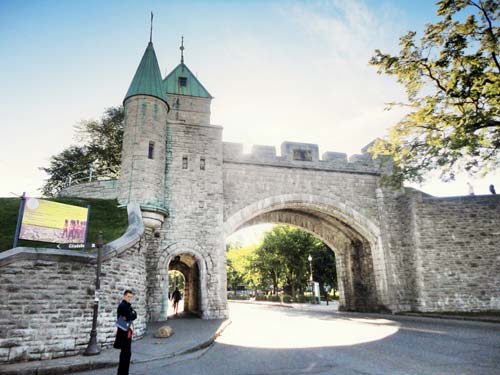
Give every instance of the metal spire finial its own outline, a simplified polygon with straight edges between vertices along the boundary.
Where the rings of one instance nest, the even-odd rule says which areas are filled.
[[[181,64],[184,64],[184,58],[183,54],[184,48],[183,42],[184,38],[183,35],[181,39],[181,44],[180,48],[181,52]]]
[[[153,21],[153,12],[151,12],[151,19],[150,34],[150,43],[152,43],[152,37]]]

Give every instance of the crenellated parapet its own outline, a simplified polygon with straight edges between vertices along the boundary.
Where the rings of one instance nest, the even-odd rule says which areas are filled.
[[[317,144],[302,143],[296,142],[283,142],[281,145],[281,155],[277,156],[276,147],[265,145],[254,145],[250,153],[243,153],[243,144],[239,143],[223,142],[223,158],[224,162],[290,167],[296,168],[326,170],[377,174],[381,174],[393,165],[386,162],[382,167],[380,158],[374,160],[369,150],[373,142],[364,147],[361,154],[350,155],[349,159],[346,153],[328,151],[323,153],[319,158],[319,148]]]

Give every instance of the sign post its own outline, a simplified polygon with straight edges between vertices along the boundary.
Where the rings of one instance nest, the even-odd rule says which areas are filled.
[[[99,301],[100,279],[102,257],[102,253],[103,241],[102,233],[100,231],[96,242],[97,252],[96,278],[95,283],[95,292],[93,312],[92,329],[91,328],[90,339],[88,345],[83,355],[88,356],[96,355],[100,354],[100,349],[97,343],[97,322]]]

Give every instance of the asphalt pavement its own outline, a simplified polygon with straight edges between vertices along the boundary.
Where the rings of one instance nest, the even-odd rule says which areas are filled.
[[[342,313],[328,310],[323,306],[281,306],[273,304],[255,304],[230,302],[231,322],[213,344],[195,355],[136,364],[131,367],[130,375],[259,375],[331,374],[410,375],[417,374],[428,375],[500,375],[500,325],[495,323],[358,313]],[[114,375],[114,370],[109,369],[83,373],[78,375]]]

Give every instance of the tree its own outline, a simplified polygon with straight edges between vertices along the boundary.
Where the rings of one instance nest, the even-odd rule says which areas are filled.
[[[312,264],[314,280],[318,282],[320,286],[321,294],[325,294],[325,284],[334,289],[334,291],[338,289],[335,255],[331,249],[321,241],[315,238],[314,245],[311,249]]]
[[[227,288],[236,291],[240,285],[248,286],[253,288],[255,285],[251,269],[250,268],[250,264],[252,256],[255,251],[256,246],[254,245],[248,247],[242,248],[238,242],[234,247],[230,247],[226,254],[227,260]]]
[[[284,225],[278,225],[265,234],[262,244],[256,249],[254,257],[251,262],[254,270],[259,272],[262,277],[261,284],[273,285],[273,291],[275,295],[278,289],[283,288],[285,292],[295,297],[299,292],[303,292],[308,283],[309,277],[309,266],[308,257],[310,253],[313,258],[313,266],[314,280],[320,282],[322,288],[325,283],[334,286],[336,282],[336,274],[334,253],[323,243],[312,235],[302,230]]]
[[[256,250],[250,267],[252,271],[258,275],[258,283],[261,289],[267,290],[269,285],[272,285],[273,289],[273,294],[276,294],[281,284],[284,271],[284,263],[280,253],[280,249],[271,241],[265,241],[269,234],[266,234],[263,242]]]
[[[408,103],[389,103],[389,108],[398,105],[407,107],[410,111],[404,118],[391,128],[386,139],[377,141],[371,150],[375,156],[390,155],[394,161],[394,172],[386,181],[399,185],[403,180],[422,182],[429,171],[439,169],[443,180],[453,179],[457,171],[464,169],[472,175],[487,172],[499,165],[500,127],[500,30],[499,25],[500,9],[498,0],[442,0],[437,2],[439,22],[427,25],[420,42],[416,42],[416,33],[412,31],[400,38],[401,51],[397,57],[377,50],[369,63],[379,68],[377,72],[395,76],[398,82],[404,85],[408,98]]]
[[[60,153],[51,157],[49,167],[39,168],[46,172],[49,176],[41,190],[44,196],[54,196],[67,185],[70,177],[79,179],[91,169],[95,175],[106,175],[110,177],[117,177],[121,166],[121,153],[123,134],[123,126],[124,114],[123,107],[112,107],[105,110],[103,117],[99,121],[93,120],[80,122],[76,127],[77,133],[76,139],[84,145],[80,146],[71,146],[65,149]]]

